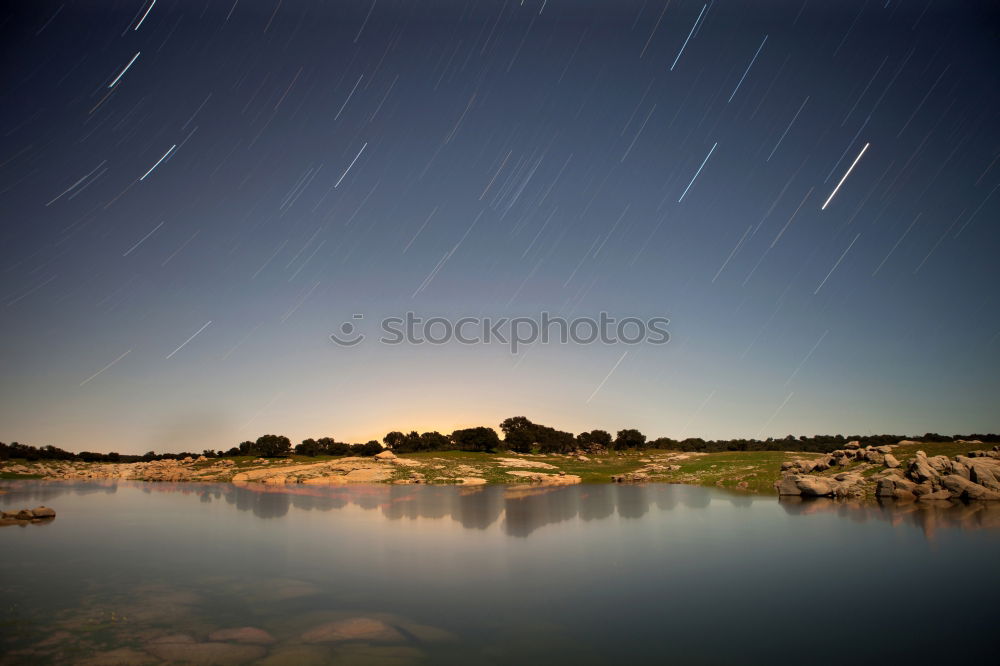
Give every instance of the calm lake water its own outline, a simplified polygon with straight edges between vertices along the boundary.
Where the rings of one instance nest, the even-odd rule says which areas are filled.
[[[995,663],[1000,589],[1000,506],[898,507],[776,500],[679,485],[591,485],[520,490],[495,486],[472,488],[420,486],[238,487],[226,484],[60,483],[3,482],[0,504],[5,510],[48,504],[59,513],[53,523],[0,528],[1,663],[117,663],[85,660],[128,646],[133,660],[163,635],[185,633],[198,643],[219,628],[253,626],[271,633],[277,642],[238,653],[216,652],[206,662],[393,664],[604,664],[608,663],[761,664],[788,660],[815,663]],[[301,636],[320,625],[362,617],[388,628],[389,634],[310,643]]]

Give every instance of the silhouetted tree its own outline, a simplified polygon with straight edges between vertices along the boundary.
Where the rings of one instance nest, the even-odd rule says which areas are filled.
[[[480,451],[487,452],[496,450],[500,445],[500,441],[496,432],[491,428],[479,426],[479,427],[457,430],[452,433],[451,438],[454,443],[460,450],[473,451]]]
[[[614,448],[618,450],[629,449],[635,449],[644,448],[646,443],[646,436],[635,429],[624,429],[617,432],[616,437],[613,443]]]

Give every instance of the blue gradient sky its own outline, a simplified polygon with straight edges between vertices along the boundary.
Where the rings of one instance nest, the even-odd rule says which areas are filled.
[[[0,234],[3,256],[0,344],[0,439],[62,448],[131,452],[225,448],[265,432],[363,441],[397,428],[445,431],[520,415],[567,430],[638,428],[650,436],[742,437],[826,433],[998,431],[1000,316],[995,278],[1000,204],[997,8],[987,3],[581,2],[260,2],[216,3],[158,0],[138,26],[149,2],[38,3],[6,8],[0,23],[4,85],[0,116]],[[335,346],[327,336],[359,312],[365,333],[377,333],[377,320],[411,311],[424,316],[611,316],[670,317],[667,346],[537,345],[516,357],[504,345]],[[822,205],[865,145],[870,145],[825,211]]]

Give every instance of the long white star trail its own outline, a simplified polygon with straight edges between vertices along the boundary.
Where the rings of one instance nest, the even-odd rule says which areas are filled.
[[[727,103],[731,102],[748,74],[752,66],[756,60],[768,38],[768,35],[765,36],[746,69],[727,101]]]
[[[112,88],[117,84],[132,65],[136,61],[140,54],[138,51],[132,58],[122,71],[117,75],[107,87]]]
[[[588,405],[602,388],[628,354],[628,350],[621,355],[616,363],[612,367],[604,378],[590,395],[586,401]]]
[[[688,192],[716,148],[719,142],[715,142],[709,151],[701,164],[695,173],[691,180],[678,199],[678,203],[682,202],[687,193]]]
[[[80,382],[78,386],[81,387],[85,385],[97,377],[117,363],[130,353],[133,349],[129,349],[115,359],[87,378]]]
[[[133,245],[129,249],[124,252],[122,256],[125,257],[130,254],[159,229],[160,229],[166,221],[161,221],[160,223]]]
[[[858,155],[844,174],[827,199],[822,206],[820,210],[825,210],[839,190],[868,148],[871,143],[866,143]]]
[[[153,7],[156,3],[156,0],[152,0],[148,8],[134,28],[134,31],[138,31],[144,21],[149,14]]]
[[[809,101],[809,96],[806,97],[794,115],[786,128],[765,161],[769,162],[771,158],[778,149],[790,129],[795,122],[805,105]]]
[[[862,234],[858,233],[847,247],[828,273],[816,288],[813,293],[814,295],[818,293],[840,264],[851,248],[860,236]]]
[[[759,439],[778,415],[788,403],[795,393],[791,391],[763,425],[760,430],[756,433],[755,438]]]
[[[166,159],[172,154],[177,147],[176,144],[171,146],[157,162],[139,179],[140,181],[144,180]]]
[[[166,356],[165,360],[168,360],[180,351],[198,335],[205,330],[208,326],[212,324],[212,320],[209,320],[200,328],[179,346]]]
[[[683,52],[692,36],[707,8],[707,4],[704,4],[689,32],[670,67],[670,71],[674,70]]]
[[[368,144],[366,141],[355,157],[348,166],[336,182],[333,188],[337,188],[350,171],[361,155],[364,151]]]

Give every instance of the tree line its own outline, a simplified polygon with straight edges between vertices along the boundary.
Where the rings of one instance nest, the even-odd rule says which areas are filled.
[[[696,437],[677,440],[667,437],[651,439],[636,429],[621,429],[613,437],[609,431],[597,429],[576,434],[535,423],[522,415],[505,419],[499,426],[503,439],[493,428],[482,426],[455,430],[449,436],[433,430],[425,433],[393,431],[386,434],[381,443],[375,440],[351,444],[337,441],[330,437],[308,438],[293,447],[288,437],[266,433],[253,441],[247,440],[227,450],[205,450],[201,452],[157,453],[150,451],[143,455],[88,452],[73,453],[53,446],[36,447],[15,442],[8,444],[0,442],[0,459],[53,460],[96,462],[135,462],[203,456],[210,458],[249,456],[269,458],[287,457],[293,454],[305,456],[373,456],[387,449],[395,453],[455,450],[478,452],[555,453],[618,451],[657,449],[699,452],[748,451],[797,451],[825,453],[842,448],[848,441],[857,440],[862,446],[892,444],[904,439],[925,442],[972,440],[993,443],[1000,442],[1000,434],[946,435],[926,432],[923,436],[875,435],[822,435],[759,439],[708,440]]]

